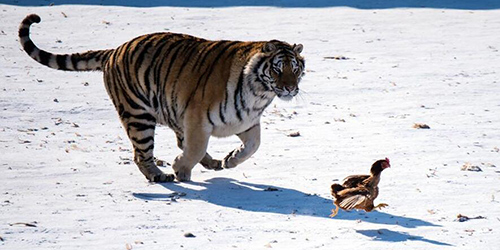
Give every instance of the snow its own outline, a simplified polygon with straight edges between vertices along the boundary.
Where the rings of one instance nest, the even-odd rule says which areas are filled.
[[[341,1],[328,1],[214,1],[172,1],[170,8],[159,1],[146,1],[141,4],[109,0],[89,1],[87,5],[68,0],[49,7],[49,1],[4,1],[0,6],[0,146],[3,150],[0,166],[0,249],[354,249],[497,249],[500,244],[500,69],[500,43],[500,8],[497,1]],[[102,83],[102,73],[80,73],[55,71],[36,63],[22,51],[17,38],[17,28],[20,21],[29,13],[39,13],[43,22],[32,27],[32,38],[38,46],[55,53],[67,53],[115,47],[141,34],[163,31],[186,33],[210,39],[259,40],[277,39],[303,44],[307,73],[302,82],[300,96],[290,102],[275,100],[263,115],[262,145],[253,157],[235,169],[212,172],[196,166],[190,183],[149,184],[132,162],[131,147]],[[389,157],[393,167],[383,172],[377,202],[389,203],[389,207],[371,213],[342,211],[333,219],[328,217],[333,206],[329,186],[348,175],[368,173],[371,162]],[[179,153],[173,133],[167,128],[157,129],[155,154],[169,163]],[[240,143],[236,137],[210,140],[209,151],[214,157],[221,158]],[[479,167],[481,172],[461,171],[465,163]],[[460,222],[456,220],[458,215],[486,217]],[[428,124],[431,129],[415,129],[414,123]],[[299,137],[286,136],[298,131]],[[196,237],[184,237],[190,232]],[[170,166],[163,171],[172,173]]]

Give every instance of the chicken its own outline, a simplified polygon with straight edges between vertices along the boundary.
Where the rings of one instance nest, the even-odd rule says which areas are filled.
[[[385,169],[390,167],[390,163],[388,158],[376,161],[372,166],[370,170],[370,175],[352,175],[345,178],[343,184],[333,184],[331,187],[331,192],[335,199],[334,204],[336,209],[332,209],[332,213],[329,217],[334,217],[338,214],[339,207],[345,210],[358,209],[362,209],[369,212],[377,208],[382,208],[388,206],[386,203],[381,203],[374,207],[374,201],[377,197],[379,192],[378,188],[381,172]]]

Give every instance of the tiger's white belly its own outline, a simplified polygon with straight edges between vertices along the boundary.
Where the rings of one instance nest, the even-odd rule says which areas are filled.
[[[257,124],[259,123],[259,118],[255,119],[253,120],[255,121],[240,123],[230,123],[219,126],[215,125],[212,131],[212,136],[219,137],[226,137],[237,134],[241,133],[251,128]]]
[[[263,94],[260,96],[256,96],[252,94],[248,87],[243,87],[240,95],[235,94],[235,89],[230,87],[228,92],[229,94],[227,104],[222,104],[219,107],[215,106],[208,112],[209,118],[213,126],[212,136],[219,137],[226,137],[244,132],[246,131],[260,122],[260,118],[264,110],[272,101],[275,96],[272,92]]]

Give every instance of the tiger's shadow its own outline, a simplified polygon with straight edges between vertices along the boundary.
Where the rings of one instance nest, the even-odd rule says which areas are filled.
[[[173,192],[183,195],[182,199],[202,200],[220,206],[254,212],[260,212],[273,213],[287,215],[294,215],[320,217],[328,219],[333,207],[331,199],[327,199],[313,194],[308,194],[297,190],[280,187],[243,182],[234,179],[226,178],[214,178],[201,182],[175,183],[164,183],[160,185],[169,190],[166,194],[138,193],[133,194],[136,198],[153,201],[160,201],[170,199]],[[388,214],[384,212],[376,211],[369,213],[352,211],[350,212],[341,211],[333,220],[359,220],[373,223],[389,225],[397,225],[409,228],[414,228],[422,226],[439,226],[419,219]]]

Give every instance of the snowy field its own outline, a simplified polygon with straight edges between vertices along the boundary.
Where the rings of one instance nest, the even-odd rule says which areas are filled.
[[[339,1],[338,5],[325,1],[247,1],[194,1],[184,4],[182,0],[163,7],[160,1],[120,5],[120,1],[95,0],[84,6],[71,1],[27,1],[2,0],[0,6],[0,176],[0,249],[356,249],[500,249],[500,4],[496,1],[423,1]],[[141,34],[164,31],[186,33],[210,39],[253,40],[278,39],[304,45],[307,73],[301,84],[302,94],[290,102],[275,100],[263,115],[262,146],[251,159],[234,169],[212,172],[196,166],[190,183],[149,184],[132,161],[131,145],[104,88],[100,72],[81,73],[56,71],[36,63],[22,51],[17,36],[18,23],[29,13],[39,14],[43,22],[32,27],[32,38],[39,47],[55,53],[68,53],[115,47]],[[348,175],[368,173],[371,163],[385,157],[391,160],[392,167],[383,173],[377,202],[389,203],[389,207],[371,213],[342,211],[333,219],[328,217],[332,208],[330,185]],[[166,128],[157,129],[155,155],[170,163],[179,152],[173,132]],[[237,137],[210,140],[209,151],[219,159],[239,144]],[[415,123],[427,124],[431,129],[415,129]],[[461,222],[456,219],[459,213],[472,219]],[[464,166],[474,169],[482,171],[461,170]],[[298,137],[287,136],[295,132],[301,133]],[[162,170],[173,173],[168,166]]]

